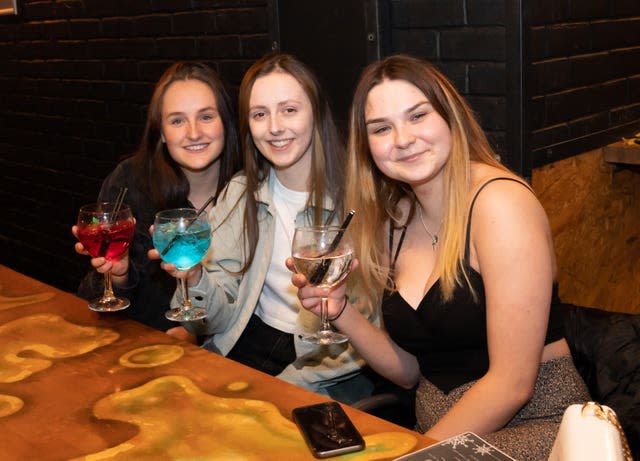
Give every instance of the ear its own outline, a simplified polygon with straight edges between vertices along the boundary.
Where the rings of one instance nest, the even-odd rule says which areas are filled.
[[[166,141],[163,133],[161,133],[161,139],[162,143],[165,143],[166,145]]]

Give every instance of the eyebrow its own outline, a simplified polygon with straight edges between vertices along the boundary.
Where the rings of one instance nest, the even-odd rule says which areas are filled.
[[[280,102],[278,102],[277,105],[279,107],[285,106],[289,104],[302,104],[302,102],[294,99],[290,99]],[[266,109],[268,105],[261,104],[257,104],[259,105],[251,106],[250,105],[249,110],[262,109]]]
[[[419,107],[425,104],[430,104],[429,100],[424,100],[410,107],[403,112],[405,113],[409,113],[413,111]],[[382,118],[371,119],[365,121],[365,125],[380,123],[386,121],[386,118],[382,117]]]
[[[212,111],[218,113],[219,113],[218,109],[216,107],[212,106],[208,106],[198,110],[198,113],[200,113]],[[186,112],[179,111],[175,111],[166,114],[167,117],[172,116],[178,115],[182,115]]]

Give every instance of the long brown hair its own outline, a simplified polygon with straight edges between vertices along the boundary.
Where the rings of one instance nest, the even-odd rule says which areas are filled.
[[[371,64],[363,71],[356,89],[351,107],[347,170],[350,179],[346,187],[346,207],[358,209],[359,219],[353,221],[352,231],[356,241],[356,252],[360,261],[360,267],[350,280],[359,288],[374,306],[378,304],[384,288],[393,289],[388,266],[387,236],[385,223],[397,224],[401,214],[398,204],[402,198],[406,198],[415,206],[416,199],[410,187],[405,183],[386,177],[377,167],[371,156],[365,122],[365,109],[369,92],[385,80],[402,80],[412,84],[422,91],[437,112],[446,122],[451,130],[452,144],[450,156],[444,168],[444,217],[440,240],[442,246],[436,269],[440,275],[440,285],[444,299],[450,298],[456,285],[469,280],[463,263],[468,191],[470,187],[470,169],[471,161],[484,163],[506,170],[498,161],[471,109],[447,78],[430,63],[405,55],[395,55]]]
[[[190,188],[188,180],[179,166],[172,158],[162,140],[162,106],[165,94],[169,86],[176,81],[197,80],[209,86],[215,97],[218,111],[224,127],[224,147],[220,157],[220,171],[216,192],[216,196],[241,166],[241,158],[239,154],[238,139],[234,112],[230,97],[220,77],[207,65],[201,62],[189,61],[179,61],[170,66],[163,74],[156,84],[149,104],[147,118],[142,138],[134,157],[134,168],[137,179],[157,209],[163,209],[181,206],[188,197]]]
[[[250,130],[249,119],[250,96],[255,82],[258,78],[277,72],[289,74],[299,83],[310,100],[313,114],[312,155],[310,181],[308,185],[309,195],[307,206],[313,210],[312,224],[323,224],[323,212],[325,195],[333,199],[334,209],[341,212],[344,181],[344,148],[339,137],[328,102],[316,77],[308,67],[295,57],[289,54],[273,53],[265,56],[253,64],[246,72],[241,83],[239,93],[239,132],[246,176],[246,205],[244,215],[244,235],[249,248],[247,260],[240,272],[245,272],[252,263],[258,239],[258,227],[256,194],[261,184],[268,176],[271,166],[267,159],[260,153],[255,144]]]

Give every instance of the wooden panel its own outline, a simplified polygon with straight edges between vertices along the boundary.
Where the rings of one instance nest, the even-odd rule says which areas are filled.
[[[532,184],[549,216],[558,262],[558,281],[560,285],[560,295],[563,301],[583,306],[596,307],[612,311],[640,313],[640,238],[640,174],[627,170],[615,172],[612,166],[603,161],[602,150],[598,149],[587,153],[551,164],[533,171]]]
[[[640,173],[628,170],[616,171],[614,167],[604,161],[602,148],[544,166],[533,171],[532,184],[549,216],[557,258],[560,294],[563,301],[579,305],[602,308],[613,311],[640,313]]]

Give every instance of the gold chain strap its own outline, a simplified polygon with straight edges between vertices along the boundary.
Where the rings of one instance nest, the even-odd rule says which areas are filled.
[[[602,407],[599,403],[590,401],[585,403],[582,408],[582,414],[584,415],[585,410],[588,409],[592,410],[594,415],[600,419],[608,422],[616,428],[620,436],[622,447],[624,457],[626,461],[633,461],[630,448],[623,429],[618,420],[615,414],[611,409]]]

